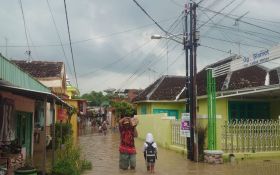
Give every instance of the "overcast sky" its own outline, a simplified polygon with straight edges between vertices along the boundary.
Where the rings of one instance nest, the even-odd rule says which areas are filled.
[[[154,34],[164,34],[136,5],[132,0],[67,0],[68,15],[73,46],[74,58],[80,91],[84,93],[92,90],[101,91],[108,88],[145,88],[156,79],[162,75],[185,75],[185,59],[183,46],[172,41],[160,40],[151,40],[150,36]],[[198,68],[202,69],[206,65],[227,57],[231,54],[204,47],[209,46],[224,51],[229,51],[247,56],[256,51],[276,45],[280,40],[280,34],[271,31],[265,30],[240,22],[236,26],[234,20],[210,12],[202,8],[203,7],[224,13],[236,18],[246,14],[241,20],[279,32],[280,22],[280,1],[274,0],[204,0],[198,10],[198,26],[209,21],[199,29],[201,33],[201,46],[198,50]],[[53,61],[62,61],[66,64],[67,74],[74,86],[75,84],[73,70],[69,46],[63,0],[49,0],[50,10],[46,0],[22,0],[23,9],[26,22],[28,39],[30,46],[32,60]],[[0,0],[0,20],[1,24],[0,31],[0,52],[9,59],[27,59],[26,50],[28,50],[23,21],[19,0]],[[173,34],[180,34],[183,30],[183,18],[182,13],[186,0],[137,0],[143,7],[160,25]],[[65,57],[59,40],[58,33],[61,38],[66,55]],[[57,33],[50,11],[52,12],[59,32]],[[278,67],[280,63],[269,63]],[[226,40],[234,43],[229,43],[221,40]],[[238,29],[247,33],[238,32]],[[239,41],[242,45],[238,46]],[[263,19],[258,20],[252,18]]]

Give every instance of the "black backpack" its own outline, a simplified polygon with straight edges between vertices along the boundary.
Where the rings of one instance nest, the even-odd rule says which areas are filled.
[[[146,149],[145,150],[144,154],[145,160],[149,163],[155,163],[155,159],[157,159],[157,155],[156,148],[155,148],[151,145],[153,145],[153,142],[151,143],[146,142],[147,146],[148,145]]]

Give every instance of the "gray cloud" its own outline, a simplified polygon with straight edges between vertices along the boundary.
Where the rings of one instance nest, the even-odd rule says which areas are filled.
[[[74,55],[79,84],[82,93],[94,90],[102,90],[109,87],[120,88],[145,88],[154,79],[162,74],[166,74],[167,57],[166,56],[166,41],[150,41],[151,34],[164,34],[154,25],[147,26],[139,29],[125,32],[121,34],[109,35],[111,34],[132,29],[152,23],[134,3],[132,0],[91,0],[71,1],[67,1],[71,34],[73,42]],[[23,4],[28,30],[32,40],[32,44],[36,45],[59,44],[58,40],[47,5],[46,0],[39,1],[35,0],[23,0]],[[5,37],[8,38],[9,45],[26,45],[22,18],[19,5],[17,0],[10,1],[0,1],[0,21],[2,25],[0,29],[0,45],[5,46]],[[176,4],[169,0],[155,0],[151,1],[139,1],[146,10],[158,21],[166,19],[171,19],[160,24],[167,29],[172,24],[183,9],[185,0],[174,0]],[[244,4],[235,11],[234,14],[243,14],[249,10],[248,17],[255,17],[270,20],[279,20],[280,15],[278,9],[280,2],[271,0],[264,2],[260,0],[247,0]],[[168,74],[184,75],[185,69],[185,61],[182,46],[178,46],[172,50],[176,43],[169,42],[168,46],[169,50],[168,59],[169,67]],[[65,61],[61,47],[57,46],[55,47],[32,47],[32,55],[34,60],[38,60]],[[64,1],[49,0],[63,43],[68,43],[68,39],[63,2]],[[198,68],[200,69],[210,63],[226,57],[229,55],[206,48],[200,47],[198,55]],[[224,50],[232,50],[232,52],[238,52],[238,48],[236,44],[229,44],[201,37],[201,43],[207,45]],[[8,47],[8,57],[23,59],[27,57],[24,53],[27,47]],[[203,6],[209,7],[217,11],[231,1],[224,0],[214,4],[215,0],[209,0],[202,3]],[[74,85],[75,82],[70,72],[73,72],[69,46],[64,44],[69,66],[66,64],[69,76]],[[216,29],[209,30],[209,26],[201,29],[201,33],[207,30],[206,35],[227,39]],[[249,21],[272,29],[279,28],[279,24],[273,23],[266,23],[245,19]],[[248,30],[257,31],[275,36],[277,34],[247,26],[242,24],[240,27]],[[256,48],[242,47],[242,53],[247,54],[256,50]],[[220,24],[233,27],[233,20],[224,19]],[[182,22],[180,22],[172,32],[176,34],[182,32]],[[236,41],[238,39],[237,34],[229,31],[225,34]],[[208,20],[204,13],[200,13],[200,20]],[[257,45],[258,43],[243,38],[244,42]],[[5,47],[0,47],[0,51],[5,55]],[[218,22],[222,17],[216,17],[212,20]],[[223,12],[229,12],[234,6],[227,9]],[[135,48],[142,47],[131,53]],[[274,38],[278,43],[280,38]],[[214,15],[206,11],[209,16]],[[77,43],[76,41],[89,40]],[[242,0],[236,0],[236,4]],[[183,7],[178,7],[179,3]]]

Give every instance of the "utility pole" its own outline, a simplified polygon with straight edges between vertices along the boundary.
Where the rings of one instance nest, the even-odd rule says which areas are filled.
[[[189,64],[190,62],[189,68],[190,66],[189,85],[188,89],[189,93],[189,102],[190,122],[190,138],[189,149],[191,149],[187,152],[191,155],[188,156],[190,160],[197,161],[198,161],[198,150],[196,128],[196,108],[197,104],[196,99],[197,88],[196,81],[197,68],[196,64],[197,64],[196,60],[197,54],[196,55],[198,43],[198,33],[196,30],[196,10],[197,4],[193,3],[189,3],[190,11],[190,31],[189,40],[190,60]]]
[[[194,68],[193,75],[193,122],[194,142],[193,147],[194,145],[193,151],[193,155],[194,155],[193,159],[194,161],[198,161],[198,144],[197,125],[197,86],[196,77],[197,73],[197,50],[199,37],[199,33],[196,29],[197,25],[197,16],[196,11],[197,5],[195,2],[193,5],[193,34],[192,32],[193,38],[193,61],[193,70]]]
[[[186,90],[186,101],[185,103],[186,113],[188,112],[190,99],[189,100],[190,95],[189,76],[189,60],[188,56],[189,52],[188,53],[189,48],[189,44],[188,39],[189,39],[188,30],[188,4],[185,4],[185,26],[183,42],[184,44],[186,64],[186,80],[185,84]],[[187,158],[190,159],[191,159],[191,151],[192,149],[190,136],[186,138],[187,150]]]

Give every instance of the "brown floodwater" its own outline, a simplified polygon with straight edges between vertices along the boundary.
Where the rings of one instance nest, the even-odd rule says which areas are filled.
[[[202,174],[209,175],[280,175],[280,159],[250,160],[251,159],[237,161],[233,163],[226,163],[219,165],[212,165],[204,163],[197,163],[187,160],[185,155],[169,150],[164,149],[159,147],[158,154],[158,159],[155,166],[155,175],[204,175]],[[146,172],[144,158],[142,152],[143,141],[139,139],[135,139],[137,151],[137,163],[135,171],[130,170],[124,171],[118,169],[119,155],[118,149],[119,143],[119,133],[110,133],[105,136],[94,133],[82,136],[79,139],[80,146],[84,155],[87,160],[91,161],[93,166],[92,170],[84,172],[85,175],[108,175],[106,174],[115,175],[135,175],[150,174]]]

